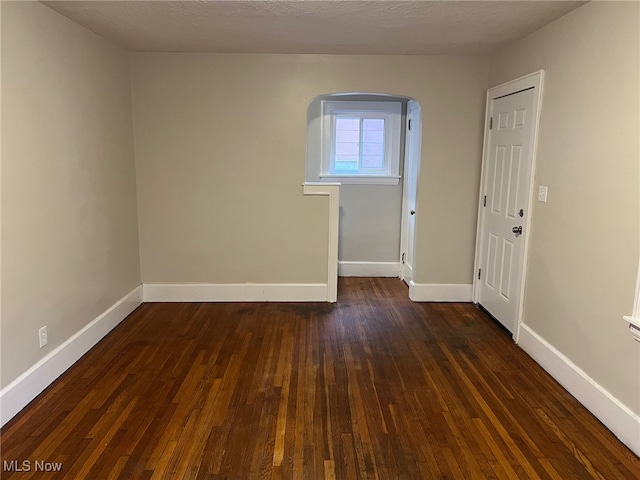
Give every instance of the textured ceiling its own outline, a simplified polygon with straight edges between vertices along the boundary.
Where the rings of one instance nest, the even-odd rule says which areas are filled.
[[[43,3],[74,21],[129,50],[136,51],[240,53],[316,53],[339,54],[421,54],[486,55],[532,32],[584,3],[573,1],[494,1],[310,0],[273,1],[269,0],[148,1],[47,1]]]

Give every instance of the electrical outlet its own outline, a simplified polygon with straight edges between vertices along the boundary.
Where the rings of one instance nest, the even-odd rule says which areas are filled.
[[[40,348],[43,348],[48,343],[47,332],[47,328],[48,327],[44,326],[43,327],[39,329],[39,340]]]

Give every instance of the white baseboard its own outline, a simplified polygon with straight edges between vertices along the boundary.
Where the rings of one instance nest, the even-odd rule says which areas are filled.
[[[398,262],[369,262],[347,261],[338,261],[338,276],[345,277],[398,277],[400,273],[400,268],[401,264]]]
[[[4,425],[96,344],[141,304],[143,289],[141,284],[132,291],[42,359],[19,377],[0,391],[0,426]]]
[[[409,286],[409,298],[415,302],[471,302],[472,296],[472,284],[418,284],[410,281]]]
[[[144,283],[143,288],[144,292],[143,297],[145,302],[328,302],[328,284],[255,284],[251,283],[239,284],[164,284]]]
[[[629,447],[636,455],[640,456],[640,416],[634,413],[589,376],[564,355],[525,324],[520,324],[519,345],[528,354],[572,395],[617,436],[619,440]]]
[[[406,264],[401,264],[400,268],[401,272],[400,278],[403,279],[409,286],[409,283],[414,276],[413,269],[411,265],[404,263]]]

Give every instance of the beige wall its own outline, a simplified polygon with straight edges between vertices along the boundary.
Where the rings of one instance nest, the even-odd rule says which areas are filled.
[[[535,202],[532,219],[531,246],[526,284],[524,322],[636,413],[640,413],[640,347],[632,339],[622,318],[632,310],[640,237],[639,68],[639,3],[591,2],[511,46],[492,59],[490,84],[495,85],[542,68],[546,70],[535,185],[549,186],[548,204]]]
[[[2,3],[2,211],[2,263],[1,386],[5,386],[86,325],[140,283],[129,69],[127,53],[36,2]],[[48,345],[40,350],[38,343],[38,328],[48,326]]]
[[[424,123],[418,218],[417,283],[471,283],[485,96],[488,74],[488,58],[461,57],[187,54],[131,53],[142,272],[144,282],[209,282],[310,283],[326,281],[326,199],[302,197],[300,184],[304,181],[308,102],[318,95],[336,92],[382,92],[415,98],[423,107]]]

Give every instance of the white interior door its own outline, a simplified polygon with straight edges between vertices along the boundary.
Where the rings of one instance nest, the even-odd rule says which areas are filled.
[[[532,88],[491,100],[490,105],[491,119],[483,170],[484,180],[480,226],[479,230],[480,254],[478,275],[479,287],[479,303],[514,335],[517,328],[519,305],[522,289],[526,231],[528,224],[531,186],[533,130],[536,126],[536,117],[534,113],[535,89]]]
[[[414,245],[417,202],[417,184],[419,172],[421,141],[421,113],[419,105],[413,101],[409,101],[407,107],[407,125],[405,145],[405,161],[404,168],[402,230],[401,253],[401,277],[408,285],[414,278]]]

